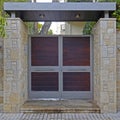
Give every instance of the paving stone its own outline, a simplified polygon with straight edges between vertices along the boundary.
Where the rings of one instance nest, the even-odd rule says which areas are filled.
[[[90,113],[49,113],[51,114],[47,113],[24,113],[26,114],[22,113],[0,113],[0,120],[120,120],[120,112],[114,114],[110,113],[106,114]]]

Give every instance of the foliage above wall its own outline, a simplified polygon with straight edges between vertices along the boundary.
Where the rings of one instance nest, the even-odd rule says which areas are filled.
[[[119,29],[120,31],[120,0],[98,0],[100,2],[116,2],[117,4],[116,8],[117,7],[116,11],[113,12],[112,17],[115,17],[117,20],[117,29]],[[91,32],[91,31],[95,23],[96,22],[86,22],[86,23],[83,29],[83,34],[86,34],[84,35],[88,34],[87,35],[92,33]],[[94,0],[67,0],[67,2],[91,2]],[[96,0],[96,1],[97,1],[97,0]]]
[[[117,28],[120,29],[120,0],[99,0],[99,2],[116,2],[117,3],[116,6],[116,11],[113,12],[112,16],[116,18],[117,20]]]
[[[120,30],[120,0],[99,0],[99,2],[116,2],[117,3],[116,6],[116,12],[115,10],[112,14],[112,17],[116,18],[117,22],[116,21],[117,24],[116,25],[118,30]],[[83,34],[87,35],[86,34],[88,35],[91,34],[91,31],[95,23],[96,22],[87,22],[84,27],[83,30]]]
[[[3,6],[4,0],[1,0],[0,3],[0,37],[4,37],[5,35],[5,31],[4,27],[6,23],[5,21],[5,17],[6,15],[3,10]]]
[[[117,4],[117,6],[115,7],[117,7],[115,12],[113,13],[113,17],[116,17],[117,21],[117,29],[119,29],[120,31],[120,0],[116,0]]]
[[[92,2],[94,0],[69,0],[66,2]]]
[[[97,23],[95,22],[86,22],[86,23],[83,29],[83,35],[90,35],[92,31],[93,26]]]
[[[5,36],[5,29],[4,28],[6,24],[6,19],[4,19],[8,16],[3,9],[3,6],[4,2],[27,2],[29,0],[0,0],[0,37],[4,38]]]
[[[3,8],[4,1],[5,2],[29,2],[32,0],[0,0],[0,37],[4,38],[5,36],[5,31],[6,19],[8,16],[5,12]],[[35,30],[35,27],[33,22],[27,22],[26,25],[28,26],[28,30],[29,34],[34,34],[36,31],[36,34],[39,33],[42,27],[42,24],[37,24],[37,28],[39,29]],[[48,34],[53,34],[53,31],[50,29],[48,32]]]

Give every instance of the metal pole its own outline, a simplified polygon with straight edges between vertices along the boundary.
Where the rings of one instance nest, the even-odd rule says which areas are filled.
[[[11,18],[15,18],[16,16],[15,12],[11,12]]]
[[[109,18],[109,11],[104,11],[104,18]]]

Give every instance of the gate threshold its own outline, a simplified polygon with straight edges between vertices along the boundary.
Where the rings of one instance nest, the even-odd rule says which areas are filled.
[[[35,113],[41,112],[46,113],[100,113],[100,109],[94,102],[86,100],[30,100],[26,102],[25,102],[21,109],[21,112],[30,113],[28,112]]]

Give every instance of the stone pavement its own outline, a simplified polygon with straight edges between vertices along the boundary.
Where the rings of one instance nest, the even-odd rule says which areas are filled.
[[[22,113],[15,113],[17,114],[13,113],[15,114],[11,113],[13,114],[9,113],[0,113],[0,120],[120,120],[120,112],[119,112],[115,114],[109,114],[111,113],[107,114],[89,113],[24,113],[26,114]]]

